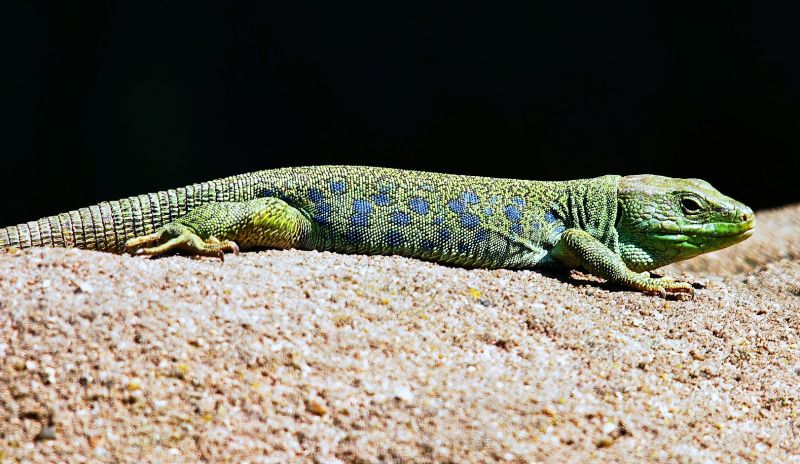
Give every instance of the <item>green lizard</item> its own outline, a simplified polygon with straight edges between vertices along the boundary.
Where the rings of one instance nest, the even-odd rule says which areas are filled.
[[[749,236],[756,223],[752,209],[718,192],[705,181],[648,175],[624,176],[610,175],[591,179],[551,182],[488,178],[370,167],[320,166],[266,170],[100,204],[0,230],[0,248],[42,246],[71,247],[157,256],[172,251],[215,256],[250,248],[299,248],[363,254],[393,254],[462,266],[490,268],[526,268],[559,267],[578,268],[633,289],[665,295],[693,295],[693,285],[663,277],[651,277],[646,271],[738,243]]]

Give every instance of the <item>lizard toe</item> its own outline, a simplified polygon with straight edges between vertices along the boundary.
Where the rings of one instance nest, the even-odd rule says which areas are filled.
[[[125,242],[125,247],[126,251],[133,253],[137,253],[143,247],[157,243],[161,241],[164,234],[163,230],[159,230],[159,231],[146,235],[130,239]]]
[[[691,284],[687,282],[675,281],[671,281],[664,284],[664,287],[668,294],[679,299],[693,299],[695,294],[694,288]]]

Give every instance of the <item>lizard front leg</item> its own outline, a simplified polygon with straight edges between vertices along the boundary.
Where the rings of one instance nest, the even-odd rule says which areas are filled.
[[[241,202],[219,202],[202,205],[194,209],[182,217],[160,228],[151,234],[129,240],[126,244],[126,249],[131,253],[153,256],[175,251],[181,251],[190,254],[222,257],[225,251],[238,253],[239,248],[291,248],[297,246],[309,232],[312,226],[310,220],[299,210],[277,198],[268,197]]]
[[[627,287],[646,292],[658,293],[663,297],[670,295],[684,295],[692,298],[694,294],[693,286],[686,282],[676,281],[669,278],[652,278],[646,273],[639,273],[630,270],[619,255],[615,253],[587,232],[580,229],[572,228],[563,232],[558,243],[551,252],[556,259],[569,267],[582,267],[589,272],[612,282],[619,283]]]

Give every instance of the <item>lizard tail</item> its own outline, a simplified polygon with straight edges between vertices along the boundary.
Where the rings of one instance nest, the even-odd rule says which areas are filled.
[[[120,253],[125,251],[125,243],[132,238],[152,233],[160,227],[179,218],[198,206],[211,202],[248,200],[261,195],[263,189],[259,187],[266,179],[266,173],[262,172],[245,174],[158,192],[102,203],[6,228],[0,228],[0,249],[12,247],[25,248],[42,246],[53,247],[71,247]]]
[[[100,251],[119,252],[124,251],[124,243],[137,235],[149,233],[177,215],[170,214],[171,208],[162,209],[160,200],[153,203],[154,199],[147,195],[141,195],[116,201],[106,202],[91,206],[0,229],[0,249],[8,247],[22,248],[37,247],[73,247]]]
[[[11,247],[19,248],[40,247],[69,247],[120,253],[125,250],[125,242],[134,237],[154,232],[157,228],[185,214],[193,208],[214,199],[214,186],[206,183],[182,188],[131,197],[115,201],[105,202],[33,221],[0,229],[0,249]]]

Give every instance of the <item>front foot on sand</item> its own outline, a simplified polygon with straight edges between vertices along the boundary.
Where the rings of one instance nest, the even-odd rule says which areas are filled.
[[[640,286],[639,288],[646,292],[658,294],[663,298],[667,298],[685,300],[690,300],[694,298],[694,288],[692,284],[688,282],[679,281],[666,277],[652,278],[648,276],[637,282]],[[633,286],[637,286],[635,283]]]
[[[566,229],[552,253],[555,257],[568,267],[582,267],[591,273],[612,282],[647,293],[657,294],[664,298],[692,299],[694,295],[694,288],[690,283],[678,281],[665,277],[653,278],[646,272],[641,273],[630,270],[619,255],[607,247],[587,232],[580,229]]]

